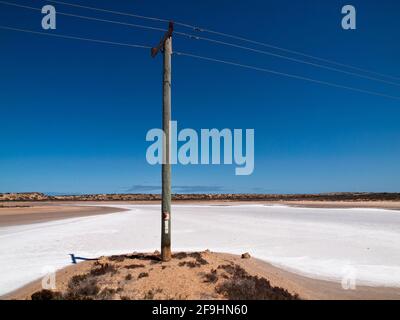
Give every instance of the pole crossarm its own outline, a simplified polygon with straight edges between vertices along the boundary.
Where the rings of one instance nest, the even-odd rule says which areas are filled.
[[[165,42],[168,38],[172,37],[173,32],[174,28],[174,23],[171,21],[170,20],[168,30],[164,35],[159,44],[155,47],[151,48],[151,55],[153,58],[157,55],[159,51],[163,51]]]

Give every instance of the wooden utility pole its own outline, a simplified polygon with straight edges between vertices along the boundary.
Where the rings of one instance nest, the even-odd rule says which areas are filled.
[[[163,51],[163,100],[162,123],[164,135],[163,148],[162,179],[162,198],[161,221],[161,257],[162,261],[167,261],[171,260],[171,174],[170,151],[170,132],[171,110],[171,66],[172,44],[173,23],[170,21],[168,30],[157,47],[151,49],[151,53],[152,57],[155,57],[159,51]]]

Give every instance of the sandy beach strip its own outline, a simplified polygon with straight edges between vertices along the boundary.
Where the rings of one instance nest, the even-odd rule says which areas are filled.
[[[72,204],[64,205],[59,204],[55,205],[50,203],[43,204],[33,203],[24,203],[22,204],[9,204],[0,206],[0,227],[20,225],[45,222],[64,219],[96,215],[107,214],[125,210],[121,209],[107,207],[77,206]]]

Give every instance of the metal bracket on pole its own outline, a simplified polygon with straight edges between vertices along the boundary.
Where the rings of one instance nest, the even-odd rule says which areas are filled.
[[[165,41],[172,36],[174,27],[174,23],[171,21],[170,20],[168,30],[164,35],[157,47],[155,47],[151,48],[151,55],[153,58],[157,55],[159,51],[163,51]]]

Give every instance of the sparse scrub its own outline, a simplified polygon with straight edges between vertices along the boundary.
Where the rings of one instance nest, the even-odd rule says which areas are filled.
[[[138,275],[138,279],[145,278],[143,277],[148,277],[149,275],[147,272],[143,272]]]
[[[208,263],[202,256],[202,254],[198,252],[189,253],[189,254],[183,252],[181,253],[174,254],[177,259],[183,259],[188,257],[193,258],[196,260],[194,261],[183,261],[178,264],[180,266],[188,266],[189,268],[193,268],[200,267],[204,265],[207,265]]]
[[[194,261],[183,261],[181,262],[177,265],[182,266],[188,266],[190,268],[194,268],[202,266],[198,263]]]
[[[130,269],[134,269],[146,267],[142,264],[130,264],[132,265],[128,265],[123,268]]]
[[[159,288],[158,289],[154,289],[150,290],[147,292],[146,293],[143,298],[145,300],[154,300],[156,294],[158,293],[162,293],[163,290]]]
[[[209,263],[201,256],[203,255],[199,252],[193,252],[195,253],[190,253],[189,256],[195,259],[198,264],[202,265],[206,265]]]
[[[98,287],[96,279],[88,277],[86,277],[79,281],[71,281],[68,286],[67,297],[71,297],[75,300],[77,297],[78,299],[82,296],[86,297],[93,296],[97,295],[100,290],[100,288]]]
[[[184,259],[188,257],[188,254],[185,252],[178,252],[180,253],[172,254],[172,258],[174,259],[178,259],[179,260]]]
[[[126,258],[128,259],[145,260],[155,261],[159,262],[161,261],[159,256],[154,254],[148,254],[138,253],[134,253],[130,255],[127,255]]]
[[[117,271],[114,265],[106,263],[105,264],[101,264],[99,263],[97,267],[92,269],[90,272],[91,275],[95,276],[99,276],[103,275],[107,273],[111,273],[113,274],[117,272]]]
[[[81,275],[76,275],[71,278],[69,282],[69,287],[74,287],[80,283],[81,282],[87,279],[88,275],[89,274],[79,274]]]
[[[127,274],[125,278],[125,280],[129,281],[130,280],[132,279],[132,275],[131,274]]]
[[[114,255],[112,256],[111,256],[107,259],[110,261],[119,262],[123,262],[125,260],[126,256],[124,255]]]
[[[116,290],[114,289],[108,288],[104,288],[99,294],[96,299],[109,300],[113,299],[116,293]]]
[[[204,282],[211,283],[216,283],[218,280],[217,270],[213,269],[210,273],[205,274],[204,277],[205,278]]]
[[[227,273],[231,275],[231,278],[224,282],[216,288],[217,293],[224,295],[227,298],[231,300],[296,300],[300,299],[297,295],[293,295],[283,288],[277,287],[273,287],[267,279],[256,276],[249,275],[243,268],[237,265],[230,265],[223,265],[219,266],[220,269],[224,269]]]
[[[46,289],[39,291],[31,295],[31,299],[34,300],[60,300],[62,299],[62,295],[60,292],[56,292],[49,290],[44,290]]]

